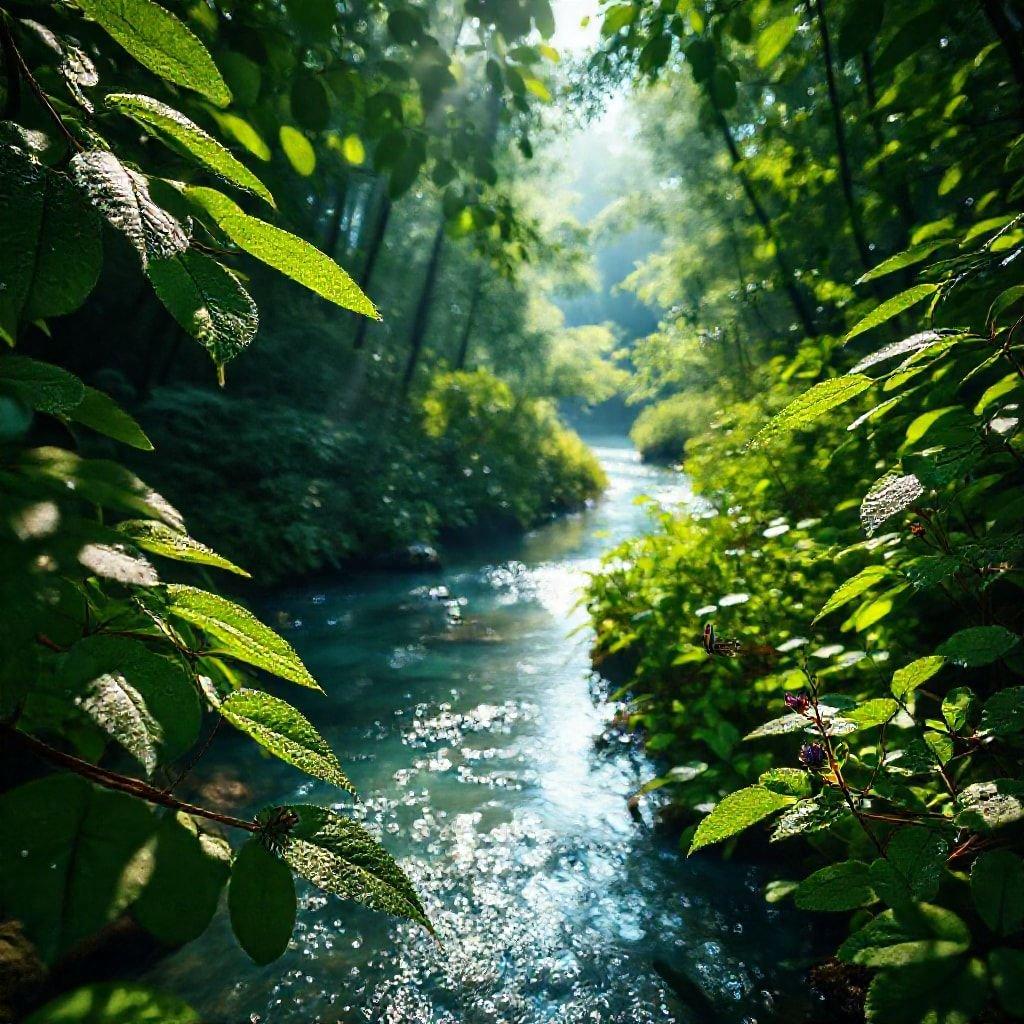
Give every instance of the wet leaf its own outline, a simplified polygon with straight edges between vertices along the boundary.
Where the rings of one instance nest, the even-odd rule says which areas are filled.
[[[336,756],[324,739],[303,715],[284,701],[258,690],[242,689],[229,695],[219,706],[218,710],[231,724],[247,734],[276,756],[308,773],[354,794],[354,788],[344,773]]]
[[[774,792],[763,786],[758,785],[744,788],[725,796],[698,825],[688,852],[691,855],[704,847],[734,836],[774,813],[794,803],[795,798]]]
[[[251,171],[210,135],[179,112],[155,99],[144,95],[119,93],[106,96],[107,105],[135,121],[174,151],[197,162],[224,180],[258,196],[273,206],[273,197],[260,180]]]
[[[381,319],[376,308],[344,270],[329,257],[298,237],[245,213],[227,197],[211,189],[190,186],[185,193],[209,214],[227,237],[246,252],[337,305],[376,319]]]
[[[166,587],[168,612],[200,629],[221,645],[222,652],[300,685],[315,689],[319,687],[289,643],[257,619],[247,610],[223,597],[189,586],[173,584]]]
[[[151,520],[132,520],[118,524],[117,529],[143,550],[178,561],[217,567],[246,577],[250,574],[186,534],[172,529],[165,524]]]
[[[126,167],[109,151],[94,150],[76,154],[71,163],[72,174],[92,203],[114,228],[124,234],[139,254],[145,268],[151,260],[168,259],[188,248],[189,238],[180,224],[151,199],[146,177]]]
[[[138,854],[155,829],[156,821],[144,804],[124,794],[96,788],[78,776],[56,773],[0,795],[0,815],[5,822],[17,822],[17,828],[0,828],[0,903],[8,914],[21,922],[46,963],[51,963],[114,919],[138,894],[143,880],[131,868]]]
[[[287,948],[293,931],[296,913],[296,895],[292,873],[287,864],[264,848],[259,838],[254,836],[241,848],[232,868],[228,899],[232,929],[241,946],[254,962],[261,965],[270,963],[279,958]]]
[[[1014,633],[1001,626],[982,626],[969,628],[957,632],[937,649],[937,653],[955,664],[965,667],[975,667],[990,664],[1003,657],[1018,645],[1020,638]]]
[[[795,889],[794,898],[797,907],[804,910],[841,912],[852,910],[876,901],[869,875],[868,865],[855,859],[828,865],[809,876]]]
[[[184,23],[168,11],[151,0],[74,0],[88,17],[98,22],[123,48],[148,69],[164,79],[202,94],[219,106],[225,106],[231,101],[231,94],[207,49]]]
[[[361,902],[373,909],[412,920],[433,931],[421,902],[410,882],[394,860],[363,826],[323,808],[305,805],[293,805],[286,809],[293,810],[299,819],[284,847],[284,858],[294,870],[316,886],[341,898]]]
[[[158,764],[171,760],[185,752],[197,739],[201,721],[201,712],[197,692],[181,665],[175,660],[152,652],[140,642],[123,638],[98,635],[80,640],[69,652],[61,668],[60,681],[76,704],[112,739],[120,744],[151,774]]]
[[[980,853],[971,870],[971,889],[975,908],[990,930],[1001,936],[1010,936],[1021,930],[1024,925],[1024,859],[1008,850],[993,850]]]

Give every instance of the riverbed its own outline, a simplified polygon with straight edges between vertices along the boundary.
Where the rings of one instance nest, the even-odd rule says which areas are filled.
[[[223,911],[206,934],[162,964],[147,980],[187,999],[209,1022],[267,1024],[370,1021],[408,1024],[645,1024],[709,1020],[758,1022],[779,1019],[802,1000],[801,964],[809,954],[808,924],[763,899],[764,871],[707,855],[687,860],[672,841],[650,830],[653,806],[642,804],[643,822],[630,815],[626,799],[658,771],[633,741],[607,729],[615,708],[601,700],[605,687],[589,672],[587,615],[578,604],[581,586],[607,550],[646,527],[642,495],[669,506],[691,501],[684,476],[642,463],[624,438],[589,439],[610,478],[607,494],[590,510],[545,525],[523,537],[496,536],[450,554],[444,569],[427,573],[361,575],[274,593],[262,610],[296,647],[328,695],[297,700],[331,743],[363,798],[360,804],[241,743],[219,747],[204,769],[249,790],[249,810],[267,803],[306,801],[350,809],[378,834],[415,880],[439,935],[438,944],[414,926],[302,888],[296,932],[284,958],[256,968],[235,945]]]

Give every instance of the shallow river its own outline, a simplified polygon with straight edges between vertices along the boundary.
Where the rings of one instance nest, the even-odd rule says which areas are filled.
[[[211,1022],[282,1024],[361,1021],[477,1024],[560,1022],[760,1022],[787,1017],[803,1003],[794,964],[807,954],[807,926],[763,902],[761,872],[706,855],[687,862],[675,846],[630,818],[626,798],[656,772],[634,743],[602,735],[614,709],[599,700],[600,687],[589,675],[587,617],[576,605],[581,585],[607,549],[644,529],[647,515],[633,499],[645,494],[667,504],[687,501],[682,477],[641,463],[625,440],[591,439],[611,481],[607,494],[591,511],[551,523],[521,538],[499,537],[453,556],[442,572],[368,575],[276,593],[263,611],[284,630],[328,694],[299,702],[335,748],[364,801],[356,813],[376,830],[414,878],[439,933],[439,946],[414,927],[304,889],[293,944],[278,963],[258,969],[236,948],[223,912],[205,936],[160,966],[148,980],[186,998]],[[251,787],[253,805],[301,800],[349,805],[342,795],[258,754],[248,742],[216,750],[209,768]],[[700,987],[715,1007],[710,1011],[683,983],[666,984],[674,971]]]

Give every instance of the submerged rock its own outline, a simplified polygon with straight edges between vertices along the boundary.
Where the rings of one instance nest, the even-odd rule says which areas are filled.
[[[403,571],[411,571],[429,569],[438,569],[442,566],[440,555],[434,547],[424,542],[417,542],[385,553],[370,560],[371,567]]]

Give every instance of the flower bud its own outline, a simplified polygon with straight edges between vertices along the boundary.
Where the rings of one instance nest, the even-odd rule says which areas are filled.
[[[802,765],[809,770],[819,770],[825,767],[828,762],[828,757],[827,752],[822,744],[815,742],[802,744],[799,755],[799,760]]]

